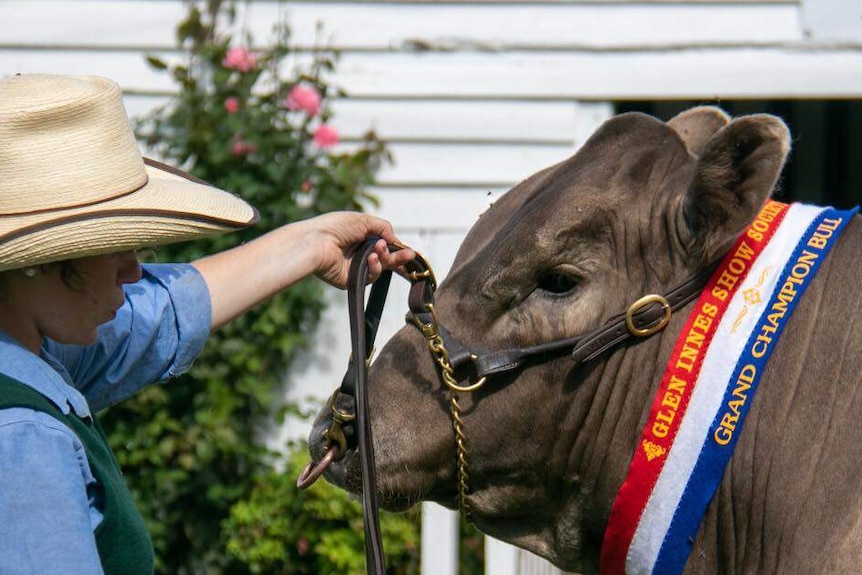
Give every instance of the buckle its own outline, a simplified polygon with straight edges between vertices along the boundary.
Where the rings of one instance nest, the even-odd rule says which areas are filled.
[[[633,336],[640,337],[646,337],[660,331],[669,323],[672,312],[669,302],[662,296],[657,294],[651,294],[643,297],[632,304],[628,309],[625,315],[625,320],[627,329]],[[642,310],[652,303],[658,303],[663,307],[664,315],[659,322],[652,326],[644,328],[639,328],[634,325],[633,318],[634,314]]]

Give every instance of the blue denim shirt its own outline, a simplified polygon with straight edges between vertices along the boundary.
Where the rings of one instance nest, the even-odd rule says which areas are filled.
[[[39,356],[22,347],[18,342],[0,330],[0,371],[30,386],[53,402],[63,412],[86,416],[128,398],[144,386],[185,372],[204,346],[210,330],[211,312],[209,295],[202,277],[191,265],[145,265],[142,281],[126,286],[126,302],[112,322],[99,327],[97,342],[87,347],[60,344],[46,339]],[[102,575],[93,532],[103,517],[93,498],[94,482],[82,444],[70,429],[48,415],[23,408],[0,409],[0,575]]]

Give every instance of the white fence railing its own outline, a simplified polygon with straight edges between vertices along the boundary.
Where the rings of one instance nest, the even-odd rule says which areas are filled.
[[[422,510],[422,542],[421,575],[458,575],[458,526],[459,522],[457,513],[446,509],[433,503],[424,503]],[[485,536],[485,575],[564,575],[561,571],[543,559],[498,540]]]

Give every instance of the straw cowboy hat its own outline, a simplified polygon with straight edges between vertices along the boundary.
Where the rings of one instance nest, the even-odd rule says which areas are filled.
[[[0,79],[0,271],[92,255],[129,250],[237,230],[258,221],[256,209],[234,195],[215,188],[183,172],[143,158],[127,118],[118,84],[104,78],[76,76],[24,75]]]

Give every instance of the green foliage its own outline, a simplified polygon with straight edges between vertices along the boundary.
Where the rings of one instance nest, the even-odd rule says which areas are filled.
[[[459,522],[458,572],[459,575],[483,575],[485,572],[485,555],[484,551],[485,539],[484,535],[467,522],[462,516]]]
[[[312,279],[301,283],[252,310],[214,334],[190,373],[168,384],[153,386],[101,416],[109,437],[153,535],[159,575],[263,573],[260,560],[238,552],[227,554],[226,543],[239,537],[223,528],[253,529],[236,518],[226,523],[231,507],[252,509],[254,497],[265,497],[295,478],[272,472],[275,456],[260,443],[261,432],[284,411],[282,381],[289,363],[314,329],[323,308],[321,283]],[[237,38],[220,30],[233,18],[233,6],[218,0],[188,3],[188,13],[176,29],[183,60],[170,63],[150,55],[149,64],[175,81],[178,95],[137,125],[140,139],[158,156],[221,188],[236,192],[258,208],[261,221],[248,230],[204,240],[162,247],[158,257],[165,261],[186,261],[229,248],[279,226],[332,210],[358,210],[371,199],[365,191],[381,161],[387,158],[384,145],[371,135],[347,152],[335,153],[330,141],[314,139],[332,116],[327,104],[336,91],[325,78],[336,66],[331,56],[314,53],[310,66],[285,75],[291,52],[287,25],[277,26],[273,47],[250,51],[251,37]],[[299,532],[292,526],[289,531],[276,530],[260,545],[295,549]],[[321,96],[319,110],[306,102],[305,109],[287,105],[287,97],[296,86]],[[284,521],[306,521],[298,511],[284,517]],[[314,546],[336,545],[331,536]],[[295,573],[285,567],[278,573]]]
[[[322,481],[305,491],[296,488],[295,479],[308,459],[306,447],[301,445],[290,453],[284,473],[273,472],[261,478],[250,497],[234,506],[225,529],[231,535],[227,545],[230,554],[248,564],[252,572],[285,575],[364,575],[365,571],[362,513],[360,504],[340,490]],[[419,572],[419,540],[418,517],[410,514],[382,514],[380,520],[389,575],[413,575]]]

